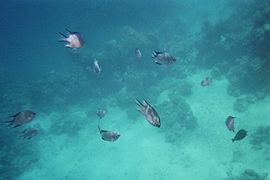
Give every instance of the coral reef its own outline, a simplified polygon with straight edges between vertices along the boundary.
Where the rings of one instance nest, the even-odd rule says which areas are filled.
[[[239,112],[245,112],[251,104],[253,104],[258,101],[258,98],[256,96],[252,95],[246,95],[242,96],[236,99],[233,105],[234,109],[235,110]]]
[[[253,148],[257,150],[260,150],[261,149],[266,145],[270,146],[270,126],[260,126],[262,127],[258,127],[256,131],[252,134],[250,143],[251,143]]]
[[[244,93],[245,94],[258,92],[263,91],[262,93],[265,92],[265,96],[268,89],[267,83],[268,79],[263,78],[267,76],[266,71],[265,72],[266,65],[265,61],[258,58],[252,58],[245,56],[241,58],[240,58],[235,61],[238,64],[231,68],[227,74],[227,80],[228,78],[230,84],[228,87],[228,91],[229,95],[235,96],[239,96],[239,95]]]
[[[247,169],[238,176],[232,177],[234,176],[229,175],[232,176],[224,179],[225,180],[268,180],[268,174],[266,173],[259,174],[255,171],[251,169]]]
[[[195,130],[197,126],[197,119],[193,114],[191,109],[188,103],[184,102],[186,101],[180,97],[171,97],[169,100],[164,102],[157,107],[157,109],[161,109],[160,114],[161,118],[167,123],[162,123],[163,130],[164,129],[166,129],[165,134],[167,142],[176,143],[186,135]]]
[[[270,43],[269,20],[270,15],[269,6],[269,1],[264,0],[260,3],[256,3],[255,1],[247,3],[238,3],[236,2],[232,3],[236,13],[231,13],[229,17],[215,23],[207,22],[204,23],[201,30],[201,39],[197,42],[198,56],[199,57],[198,64],[205,67],[210,68],[217,67],[223,75],[225,73],[229,81],[228,94],[237,97],[244,94],[250,95],[251,94],[255,94],[259,99],[263,99],[268,93],[270,87],[268,83],[270,79],[270,58],[269,47]]]

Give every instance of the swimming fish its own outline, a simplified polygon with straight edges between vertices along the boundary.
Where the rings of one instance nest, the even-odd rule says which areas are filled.
[[[243,129],[241,129],[241,131],[240,129],[232,140],[232,142],[241,140],[247,136],[247,131]]]
[[[234,132],[235,128],[234,127],[234,121],[235,117],[231,116],[228,116],[225,122],[226,125],[228,129],[229,130]]]
[[[143,102],[141,102],[137,99],[136,98],[135,102],[138,106],[138,109],[137,110],[143,114],[148,122],[152,125],[159,128],[161,125],[160,118],[156,110],[147,102],[145,101],[147,100],[143,100]]]
[[[27,129],[23,131],[21,136],[24,138],[30,139],[38,134],[38,130],[34,128],[30,128],[28,129]]]
[[[15,128],[27,123],[31,122],[34,118],[36,114],[36,113],[30,110],[25,110],[27,111],[23,111],[11,116],[10,115],[11,120],[5,121],[7,124],[8,122],[8,126],[13,126],[13,128]]]
[[[101,127],[98,125],[98,129],[100,133],[102,139],[105,141],[113,142],[117,140],[120,136],[120,134],[114,131],[103,130],[99,128]]]
[[[139,48],[136,48],[135,51],[135,56],[139,59],[143,58],[142,57],[142,54]]]
[[[204,80],[202,80],[200,84],[201,84],[201,86],[205,87],[210,85],[211,81],[207,76]]]
[[[67,35],[64,34],[60,32],[58,33],[63,37],[59,40],[57,41],[62,42],[66,42],[69,43],[65,45],[65,47],[73,49],[77,49],[82,47],[84,45],[84,41],[80,33],[78,32],[73,32],[67,29],[65,30],[68,32]]]
[[[96,111],[96,115],[101,119],[102,118],[106,115],[106,110],[102,109],[100,109]]]
[[[94,71],[95,73],[100,74],[101,72],[101,68],[98,61],[95,59],[94,60]]]
[[[166,65],[174,63],[176,60],[176,58],[170,54],[166,52],[162,52],[154,51],[152,53],[152,58],[155,59],[155,63],[159,65],[163,65],[164,64]]]

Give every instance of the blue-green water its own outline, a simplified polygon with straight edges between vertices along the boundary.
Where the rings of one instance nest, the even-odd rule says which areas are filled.
[[[270,85],[270,2],[266,0],[228,0],[224,1],[212,0],[157,0],[132,1],[122,0],[79,0],[75,1],[29,0],[2,0],[0,4],[0,48],[0,116],[2,122],[0,126],[0,179],[7,180],[98,180],[136,180],[177,180],[181,179],[188,180],[263,180],[270,178],[270,103],[269,91]],[[136,108],[135,98],[146,99],[155,109],[161,118],[161,128],[151,126]],[[78,49],[65,48],[65,43],[59,41],[59,32],[66,33],[65,28],[80,33],[85,41],[84,46]],[[5,122],[9,116],[29,109],[37,113],[33,121],[16,128],[8,127]],[[176,57],[176,62],[168,65],[157,65],[151,55],[153,51],[167,52]],[[98,130],[99,121],[102,129],[116,131],[122,135],[114,142],[103,141]],[[23,131],[30,128],[38,129],[38,134],[29,140],[21,136]],[[235,116],[235,132],[229,131],[225,124],[226,117]],[[232,139],[240,129],[245,129],[248,133],[243,139],[232,143]],[[94,59],[98,59],[101,69],[100,74],[93,72]],[[99,109],[106,109],[106,115],[100,121],[95,112]],[[207,76],[210,80],[208,86],[202,87],[201,83]],[[143,57],[137,58],[135,52],[136,47],[140,49]]]

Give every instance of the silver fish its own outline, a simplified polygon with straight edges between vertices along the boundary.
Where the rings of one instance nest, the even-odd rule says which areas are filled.
[[[100,109],[96,111],[96,115],[101,119],[102,118],[106,115],[106,110],[102,109]]]
[[[67,35],[64,34],[60,32],[58,33],[63,37],[57,41],[62,42],[66,42],[69,43],[65,45],[65,47],[73,49],[77,49],[82,47],[84,45],[84,41],[80,33],[78,32],[73,32],[67,29],[65,30],[68,32]]]
[[[152,125],[159,128],[161,125],[160,118],[156,110],[145,100],[142,101],[144,102],[140,102],[137,98],[135,101],[135,102],[138,106],[138,111],[142,113],[145,117],[148,122]]]
[[[10,115],[11,120],[6,121],[4,122],[8,123],[8,126],[13,126],[15,128],[27,123],[31,122],[34,118],[36,114],[35,112],[28,110],[24,111],[23,111],[11,116]]]
[[[101,68],[98,61],[95,59],[94,60],[94,71],[95,73],[100,74],[101,72]]]
[[[235,117],[231,116],[228,116],[225,123],[228,129],[229,130],[233,132],[235,131],[234,125],[234,121]]]
[[[211,84],[211,80],[207,77],[203,80],[202,80],[200,84],[201,84],[201,86],[205,87],[210,85]]]
[[[102,139],[105,141],[113,142],[117,140],[120,136],[120,134],[114,131],[103,130],[99,128],[101,127],[98,125],[98,128]]]
[[[154,51],[152,53],[152,58],[154,58],[155,59],[155,63],[161,65],[165,64],[166,65],[174,63],[176,60],[176,58],[170,54],[166,52],[162,52]]]
[[[139,48],[136,48],[135,51],[135,56],[139,59],[143,58],[142,57],[142,54]]]

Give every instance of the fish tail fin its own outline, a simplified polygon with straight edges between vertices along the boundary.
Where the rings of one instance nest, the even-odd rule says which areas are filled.
[[[144,98],[143,100],[147,105],[151,106]]]
[[[18,123],[17,125],[13,126],[13,128],[16,128],[20,126]]]
[[[67,38],[68,36],[60,32],[59,33],[63,38]]]
[[[7,127],[12,126],[12,124],[13,120],[7,120],[2,122],[2,123],[6,124]]]
[[[9,118],[15,117],[19,115],[21,112],[17,113],[13,115],[9,116]]]
[[[157,51],[153,51],[152,54],[152,58],[156,58],[158,54]]]
[[[231,139],[233,143],[235,140],[235,139]]]
[[[69,34],[73,34],[73,32],[66,28],[65,29]]]
[[[139,106],[143,106],[143,105],[136,97],[135,99],[135,103]]]

